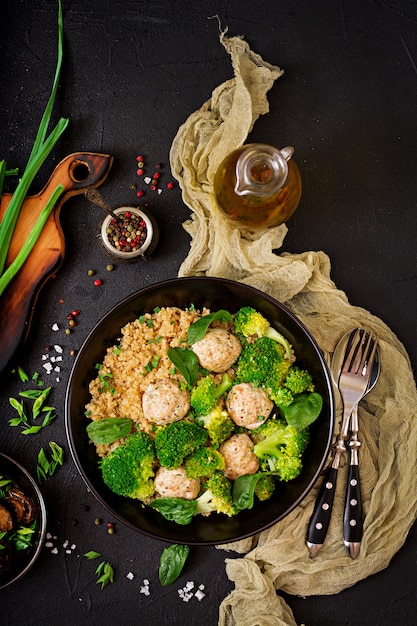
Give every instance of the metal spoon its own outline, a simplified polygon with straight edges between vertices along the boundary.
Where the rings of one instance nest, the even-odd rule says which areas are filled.
[[[361,444],[358,438],[359,424],[357,406],[352,411],[350,425],[351,437],[349,441],[350,455],[350,461],[346,495],[344,517],[344,543],[349,556],[356,558],[359,553],[363,527],[362,506],[358,461],[358,450]],[[344,356],[348,347],[352,331],[342,337],[335,349],[332,360],[330,369],[334,385],[337,387]],[[380,362],[377,348],[367,388],[364,394],[364,397],[374,387],[378,379],[380,371]]]
[[[96,188],[90,188],[85,191],[84,195],[93,205],[97,206],[113,217],[114,219],[119,220],[120,218],[109,206],[104,199],[100,193]]]

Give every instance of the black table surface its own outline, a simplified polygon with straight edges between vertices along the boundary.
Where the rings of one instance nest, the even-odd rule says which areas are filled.
[[[114,0],[63,0],[65,37],[62,79],[52,118],[69,117],[70,124],[33,184],[37,193],[57,163],[69,153],[88,150],[114,155],[114,166],[100,191],[111,206],[139,203],[134,185],[142,186],[136,172],[136,156],[143,155],[149,176],[160,163],[160,195],[147,189],[143,201],[148,202],[160,227],[159,245],[149,261],[106,270],[107,261],[94,237],[103,214],[79,195],[66,202],[60,215],[66,240],[65,259],[55,278],[48,281],[38,298],[29,339],[15,359],[30,375],[41,370],[46,346],[61,344],[65,351],[58,382],[52,374],[50,403],[57,408],[58,419],[38,435],[25,437],[7,424],[11,414],[9,397],[17,395],[23,384],[8,370],[3,376],[0,391],[0,449],[35,473],[38,449],[53,439],[66,450],[66,462],[43,488],[48,510],[48,529],[58,553],[46,546],[29,575],[0,593],[2,624],[199,624],[207,626],[217,624],[219,604],[232,588],[225,571],[224,557],[236,557],[214,547],[194,547],[182,576],[173,585],[162,588],[158,581],[158,560],[165,545],[116,523],[114,535],[107,534],[107,523],[114,521],[86,488],[71,459],[64,429],[64,394],[73,359],[69,351],[78,349],[89,331],[105,312],[126,296],[143,287],[177,275],[182,260],[187,256],[190,240],[182,225],[191,212],[183,203],[178,185],[170,190],[169,149],[179,126],[210,97],[212,90],[233,75],[229,57],[219,41],[219,22],[232,35],[243,35],[255,52],[286,71],[268,94],[271,112],[259,119],[248,139],[280,146],[293,145],[303,181],[303,197],[289,227],[282,251],[323,250],[331,259],[333,280],[347,295],[351,303],[365,308],[384,320],[406,346],[415,372],[417,336],[416,262],[417,146],[417,2],[328,2],[318,0],[245,2]],[[52,84],[56,61],[57,3],[53,0],[2,0],[0,10],[0,155],[12,166],[24,168]],[[298,622],[311,626],[362,624],[396,625],[417,623],[417,526],[413,527],[389,567],[335,596],[306,598],[286,597]],[[96,583],[95,565],[82,555],[95,549],[115,567],[115,582],[102,590]],[[189,581],[205,586],[205,599],[184,602],[177,592]],[[65,335],[66,315],[74,309],[81,311],[71,335]],[[104,284],[96,288],[87,270],[93,269]],[[149,581],[150,596],[140,592],[144,579]],[[51,330],[55,322],[62,328],[58,333]]]

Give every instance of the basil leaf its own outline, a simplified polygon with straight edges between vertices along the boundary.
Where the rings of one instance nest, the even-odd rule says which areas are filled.
[[[292,403],[292,404],[287,407],[279,407],[289,425],[298,430],[302,430],[306,428],[317,419],[321,411],[323,403],[322,396],[318,392],[304,393],[297,395]]]
[[[158,510],[167,520],[176,522],[178,524],[183,525],[187,525],[191,522],[197,508],[197,504],[196,500],[188,500],[183,498],[169,497],[155,499],[149,503],[149,506]]]
[[[169,358],[183,376],[187,383],[191,386],[196,382],[199,376],[198,356],[192,351],[184,348],[168,348],[167,354]]]
[[[132,420],[128,418],[105,418],[105,419],[94,421],[87,426],[86,430],[90,440],[96,444],[109,444],[122,437],[124,437],[130,434],[133,424]]]
[[[174,582],[180,574],[183,568],[190,551],[189,546],[185,545],[175,544],[165,547],[160,557],[159,572],[159,579],[162,586],[166,586]]]
[[[233,484],[232,493],[233,503],[237,511],[245,509],[251,509],[254,504],[254,497],[256,485],[261,478],[267,475],[277,475],[277,472],[259,472],[252,475],[244,475],[237,478]]]
[[[231,313],[225,310],[219,310],[219,311],[211,313],[202,317],[198,320],[192,324],[190,326],[187,333],[187,340],[190,345],[202,339],[205,335],[209,326],[212,322],[217,320],[221,321],[230,322],[232,321],[232,317]]]

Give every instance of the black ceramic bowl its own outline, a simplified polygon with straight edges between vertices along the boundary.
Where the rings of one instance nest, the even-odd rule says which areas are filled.
[[[0,575],[0,590],[21,579],[31,568],[38,557],[43,546],[46,534],[46,528],[47,518],[46,509],[43,497],[39,488],[35,481],[23,466],[5,454],[0,453],[0,476],[9,478],[23,493],[31,499],[34,505],[35,515],[35,530],[31,547],[23,551],[15,553],[13,558],[11,568]]]
[[[168,542],[190,544],[219,544],[238,540],[262,531],[284,517],[303,500],[314,484],[325,462],[331,443],[334,424],[334,402],[330,375],[319,349],[310,333],[298,319],[284,306],[264,293],[243,284],[217,278],[193,277],[175,279],[149,286],[127,298],[110,310],[92,330],[79,351],[70,376],[66,397],[66,427],[69,444],[75,464],[90,489],[112,515],[132,528],[154,538]],[[95,363],[102,362],[107,348],[117,343],[121,327],[145,312],[152,312],[156,306],[172,306],[187,308],[192,304],[200,309],[206,307],[212,310],[225,309],[234,312],[242,306],[251,306],[263,313],[270,323],[290,341],[296,353],[298,362],[312,373],[318,391],[323,397],[323,408],[320,416],[312,426],[309,446],[304,454],[304,468],[300,476],[292,482],[280,485],[273,497],[269,501],[256,503],[253,509],[242,512],[231,518],[214,513],[208,517],[196,516],[189,525],[184,526],[168,521],[157,511],[149,507],[143,507],[136,501],[118,496],[110,491],[103,483],[94,446],[89,443],[86,431],[88,421],[84,414],[85,406],[89,400],[88,384],[96,376]]]

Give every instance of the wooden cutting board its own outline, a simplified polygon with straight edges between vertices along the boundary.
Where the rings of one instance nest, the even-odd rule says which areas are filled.
[[[6,267],[13,261],[27,237],[51,194],[58,184],[62,184],[64,189],[42,232],[24,265],[0,297],[0,373],[5,369],[19,345],[26,339],[38,294],[44,283],[57,271],[64,257],[65,243],[59,219],[62,206],[67,199],[74,195],[84,193],[87,188],[99,186],[104,182],[112,165],[113,157],[105,154],[82,152],[69,155],[58,164],[44,188],[36,195],[27,197],[22,207],[8,253]],[[3,194],[0,207],[0,220],[2,219],[12,196],[8,194]]]

